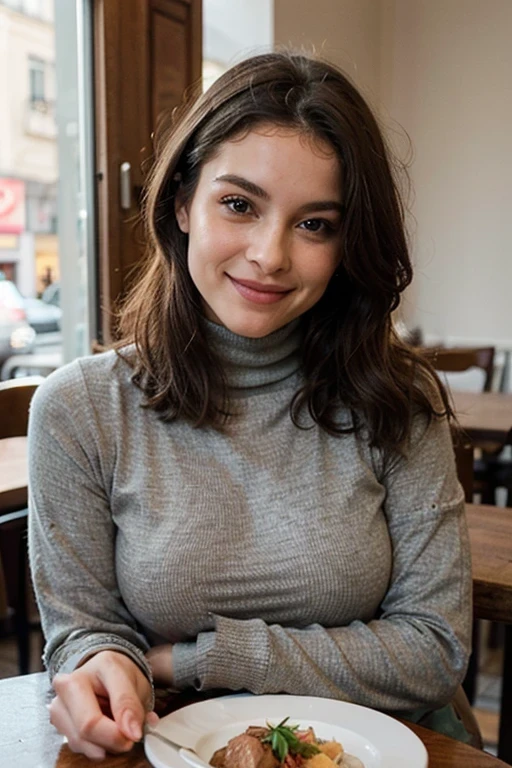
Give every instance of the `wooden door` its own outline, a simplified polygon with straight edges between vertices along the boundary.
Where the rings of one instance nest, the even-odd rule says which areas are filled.
[[[96,139],[98,223],[100,342],[109,343],[115,336],[115,308],[136,275],[144,254],[144,236],[138,220],[139,209],[138,201],[151,161],[152,148],[151,135],[157,125],[181,100],[183,91],[201,77],[202,51],[202,0],[96,0],[94,18]]]

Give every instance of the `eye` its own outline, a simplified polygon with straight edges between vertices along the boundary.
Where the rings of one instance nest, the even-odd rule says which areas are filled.
[[[250,203],[242,197],[236,196],[229,196],[221,199],[221,204],[225,206],[234,213],[242,215],[248,213],[251,207]]]
[[[309,232],[314,234],[318,233],[327,234],[334,231],[335,228],[331,222],[324,219],[312,218],[301,222],[299,226]]]

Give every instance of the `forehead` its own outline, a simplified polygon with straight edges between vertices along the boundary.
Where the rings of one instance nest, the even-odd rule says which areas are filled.
[[[219,175],[235,173],[257,183],[265,189],[272,184],[284,184],[288,187],[300,186],[303,190],[305,185],[315,194],[341,195],[341,165],[336,151],[326,140],[296,128],[267,124],[262,124],[227,140],[220,145],[212,158],[204,164],[201,174],[202,179],[212,181]]]

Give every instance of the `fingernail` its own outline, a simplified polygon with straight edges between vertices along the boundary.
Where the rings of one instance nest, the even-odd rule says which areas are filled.
[[[156,712],[153,711],[148,713],[146,717],[146,721],[150,726],[155,727],[158,723],[160,718],[159,717]]]
[[[142,729],[140,723],[133,717],[128,718],[128,731],[133,741],[137,741],[141,740],[142,736]]]

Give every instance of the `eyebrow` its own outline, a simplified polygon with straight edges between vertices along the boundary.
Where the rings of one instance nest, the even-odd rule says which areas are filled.
[[[270,200],[270,195],[260,186],[244,178],[234,174],[225,174],[215,178],[214,182],[227,182],[239,187],[248,193],[266,201]],[[307,213],[317,211],[325,211],[334,210],[341,213],[344,209],[343,204],[336,200],[323,200],[321,201],[313,201],[305,204],[299,209],[301,213]]]

